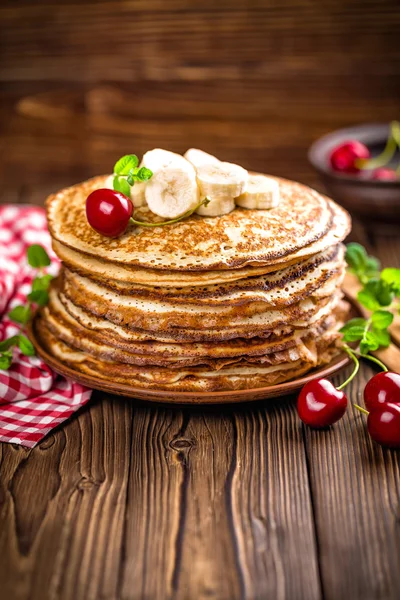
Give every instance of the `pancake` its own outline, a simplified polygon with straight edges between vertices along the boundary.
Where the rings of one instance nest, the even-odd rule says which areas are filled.
[[[268,210],[251,210],[238,207],[227,215],[210,218],[194,215],[167,227],[153,228],[129,226],[126,232],[117,239],[107,238],[94,231],[87,222],[85,211],[85,200],[89,193],[105,184],[106,176],[95,178],[81,184],[63,190],[49,197],[46,204],[50,231],[53,239],[67,247],[80,253],[124,267],[128,266],[163,271],[194,271],[235,270],[250,266],[267,266],[315,254],[340,241],[347,235],[350,225],[350,219],[347,213],[332,201],[303,185],[292,181],[278,179],[281,199],[278,207]],[[155,222],[162,220],[144,207],[135,212],[135,219]]]
[[[109,333],[105,335],[83,326],[69,315],[53,292],[50,304],[44,310],[40,325],[48,328],[53,335],[70,346],[90,353],[100,359],[116,360],[130,364],[167,366],[176,367],[202,364],[214,368],[242,360],[244,356],[249,360],[256,360],[261,357],[261,362],[277,353],[281,355],[283,351],[296,348],[302,345],[303,341],[324,334],[328,331],[336,331],[343,323],[343,307],[339,307],[329,315],[318,322],[311,329],[299,329],[284,335],[271,335],[268,339],[256,338],[249,340],[238,338],[232,341],[206,344],[172,344],[149,342],[122,341],[120,336]]]
[[[196,367],[173,369],[169,367],[142,367],[118,362],[99,360],[87,353],[72,348],[58,339],[46,327],[38,327],[41,321],[36,321],[36,334],[45,349],[67,365],[84,374],[88,374],[97,378],[146,389],[164,390],[174,392],[183,391],[210,392],[228,390],[250,389],[281,383],[302,375],[315,366],[329,362],[337,351],[336,340],[321,338],[317,341],[313,340],[307,345],[308,353],[308,359],[300,359],[276,365],[253,365],[244,361],[240,366],[234,365],[218,370],[213,370]]]
[[[102,289],[102,294],[110,291],[133,298],[137,301],[144,300],[162,300],[173,305],[193,304],[197,306],[211,306],[236,305],[254,303],[262,303],[259,312],[265,309],[262,304],[277,307],[295,303],[312,294],[317,294],[322,285],[343,271],[344,246],[340,244],[323,252],[317,254],[296,264],[272,273],[250,277],[233,282],[203,286],[168,287],[148,286],[121,282],[93,276],[88,277],[88,285],[93,282]],[[86,276],[76,277],[73,271],[67,268],[63,271],[68,281],[74,286],[76,280],[84,285]]]

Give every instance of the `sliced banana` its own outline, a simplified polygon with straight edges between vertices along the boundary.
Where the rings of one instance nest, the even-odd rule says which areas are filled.
[[[197,168],[197,180],[199,185],[201,197],[206,197],[214,199],[219,198],[234,198],[240,196],[244,191],[246,187],[248,179],[248,172],[243,168],[237,165],[225,162],[221,162],[213,165],[207,164]]]
[[[196,211],[196,213],[202,216],[208,216],[213,217],[222,215],[230,213],[235,207],[235,202],[233,198],[229,197],[222,197],[220,198],[213,198],[207,206],[201,205]]]
[[[220,162],[216,157],[203,151],[199,149],[193,148],[189,148],[184,155],[184,158],[187,160],[197,168],[204,165],[211,164],[219,164]]]
[[[163,149],[156,148],[145,153],[143,156],[140,166],[143,166],[149,169],[154,173],[162,169],[175,165],[179,166],[181,168],[187,168],[191,171],[192,166],[183,156]]]
[[[246,189],[242,194],[235,198],[235,202],[239,206],[251,209],[269,209],[275,207],[279,204],[279,184],[275,179],[261,175],[249,175],[248,183]]]
[[[196,180],[194,168],[188,163],[192,170],[188,170],[186,167],[171,165],[156,171],[146,185],[145,192],[146,201],[151,211],[156,214],[167,219],[172,219],[180,216],[192,209],[199,203],[199,192]]]
[[[134,207],[134,208],[138,208],[146,205],[145,190],[146,182],[135,182],[134,186],[131,187],[130,194]],[[113,189],[113,182],[115,175],[110,175],[106,180],[105,187],[109,189]],[[120,175],[117,177],[127,179],[127,176]]]

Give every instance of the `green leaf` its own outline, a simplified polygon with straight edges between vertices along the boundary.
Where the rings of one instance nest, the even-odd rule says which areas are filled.
[[[128,197],[130,197],[130,186],[126,179],[119,177],[115,176],[113,180],[113,189],[123,194]]]
[[[369,349],[373,351],[378,349],[380,345],[379,336],[376,335],[374,331],[370,331],[365,334],[365,337],[363,341],[368,344],[369,348]]]
[[[373,339],[380,345],[377,347],[387,347],[390,345],[391,341],[390,335],[388,331],[386,330],[375,329],[374,327],[370,333],[373,335]]]
[[[394,316],[390,311],[378,310],[372,314],[371,318],[374,329],[383,330],[387,328],[393,322]]]
[[[375,299],[375,295],[364,289],[357,293],[357,300],[364,306],[368,309],[373,311],[379,309],[380,305],[376,298]]]
[[[32,291],[37,291],[42,290],[47,291],[49,287],[50,283],[53,278],[53,276],[49,274],[47,274],[40,277],[37,277],[33,280],[32,285]]]
[[[118,175],[127,175],[131,169],[137,167],[139,161],[137,155],[125,155],[118,160],[114,166],[114,173]]]
[[[31,356],[35,355],[35,350],[33,345],[27,337],[21,334],[19,336],[18,345],[22,353],[27,356]]]
[[[355,270],[357,272],[364,269],[367,259],[367,253],[364,247],[357,243],[350,243],[347,245],[345,259],[350,268]]]
[[[13,336],[1,342],[0,343],[0,353],[2,353],[6,351],[13,346],[18,342],[18,336],[16,335],[17,336]]]
[[[360,344],[360,350],[361,354],[366,354],[369,352],[370,348],[368,342],[364,341],[363,340]]]
[[[11,366],[12,362],[13,356],[11,351],[7,351],[0,354],[0,370],[6,370]]]
[[[381,276],[382,281],[389,285],[396,294],[400,294],[400,269],[392,268],[387,268],[382,271]]]
[[[153,176],[153,172],[149,169],[145,167],[141,167],[137,173],[137,178],[141,181],[147,181]]]
[[[49,257],[45,249],[41,245],[35,244],[29,247],[27,251],[27,256],[29,265],[36,268],[40,268],[44,267],[49,266],[51,262]]]
[[[365,328],[365,327],[367,323],[366,319],[360,318],[354,318],[345,323],[345,324],[340,330],[341,333],[345,333],[349,330],[353,328],[354,326],[361,327]]]
[[[27,295],[28,299],[37,304],[41,306],[45,306],[48,302],[49,298],[48,292],[45,290],[36,290]]]
[[[378,278],[379,276],[380,265],[380,261],[376,258],[372,256],[368,256],[366,261],[364,273],[369,278]]]
[[[18,323],[22,324],[26,324],[32,316],[30,307],[28,306],[19,305],[19,306],[14,307],[8,315],[11,320]]]
[[[362,339],[365,333],[365,327],[355,326],[345,332],[343,336],[345,341],[354,342],[352,341],[357,341]]]

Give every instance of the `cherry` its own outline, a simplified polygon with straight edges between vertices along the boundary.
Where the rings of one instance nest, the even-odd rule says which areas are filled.
[[[366,408],[371,411],[386,403],[391,403],[400,404],[400,374],[387,371],[385,372],[381,372],[373,376],[366,385],[364,391],[364,400]]]
[[[372,180],[389,181],[396,181],[398,178],[396,173],[397,172],[392,169],[384,167],[382,167],[373,171],[371,178]]]
[[[331,425],[340,419],[345,413],[347,406],[347,398],[344,392],[337,390],[329,380],[325,379],[316,379],[307,383],[302,389],[298,397],[297,408],[300,419],[306,424],[315,428],[322,428]]]
[[[109,237],[115,237],[120,235],[126,230],[133,211],[133,205],[130,199],[120,192],[113,190],[104,188],[95,190],[87,197],[86,204],[86,214],[88,222],[94,230],[103,235]]]
[[[391,403],[384,403],[374,409],[369,413],[367,423],[368,430],[370,435],[373,440],[381,445],[393,448],[400,448],[400,405]]]
[[[347,173],[357,173],[361,170],[356,165],[356,159],[366,159],[370,158],[370,150],[363,144],[356,140],[349,140],[349,141],[342,143],[333,150],[329,158],[331,167],[336,171]]]

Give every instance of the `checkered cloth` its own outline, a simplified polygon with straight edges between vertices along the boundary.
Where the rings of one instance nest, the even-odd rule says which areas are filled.
[[[32,448],[55,427],[61,424],[90,399],[92,390],[55,374],[39,357],[26,357],[16,347],[13,351],[13,363],[9,370],[0,370],[0,441],[18,444]],[[51,250],[50,238],[43,209],[34,207],[6,205],[0,207],[0,342],[20,332],[20,328],[8,319],[7,314],[13,307],[26,301],[26,296],[31,290],[31,282],[36,273],[34,269],[27,265],[26,250],[31,244],[42,244],[53,261],[47,272],[56,275],[58,268],[58,260]]]

